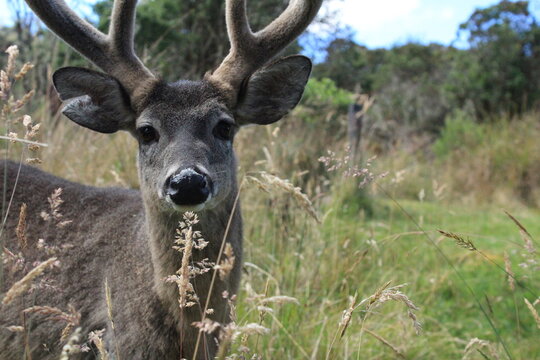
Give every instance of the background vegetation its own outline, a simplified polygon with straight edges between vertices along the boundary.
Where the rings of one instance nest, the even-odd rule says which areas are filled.
[[[315,51],[325,56],[316,66],[301,104],[287,119],[273,126],[244,128],[236,140],[241,178],[266,172],[288,180],[312,198],[322,222],[318,224],[288,193],[275,190],[266,194],[246,180],[241,187],[245,222],[245,272],[238,307],[238,322],[259,322],[271,330],[268,335],[240,338],[230,351],[250,358],[255,353],[266,359],[457,359],[540,359],[538,304],[540,284],[537,247],[540,234],[540,27],[529,11],[529,1],[502,1],[490,7],[476,10],[457,31],[469,43],[465,49],[435,44],[406,43],[387,49],[369,49],[355,42],[349,30],[340,28],[316,42],[323,47],[302,49],[303,40],[286,51]],[[15,88],[20,95],[35,88],[35,95],[26,107],[42,126],[40,141],[50,146],[41,150],[42,168],[75,181],[99,185],[138,186],[135,161],[136,145],[127,134],[101,135],[80,128],[58,115],[59,103],[50,86],[50,72],[65,64],[82,65],[86,63],[43,28],[19,1],[13,0],[15,23],[0,30],[0,49],[18,43],[22,58],[37,65]],[[138,10],[137,48],[150,65],[168,79],[195,78],[217,65],[228,49],[221,1],[143,0]],[[268,22],[284,7],[281,0],[250,1],[250,16],[254,29]],[[104,28],[110,9],[110,1],[100,1],[93,8]],[[294,297],[296,301],[280,305],[267,300],[276,294]],[[418,335],[409,317],[412,312],[424,325]],[[415,311],[397,292],[403,291],[420,309]],[[363,125],[351,139],[351,118]],[[318,21],[332,24],[332,13]],[[383,306],[381,293],[389,297]],[[391,289],[406,282],[406,288]],[[361,303],[354,311],[342,312]]]

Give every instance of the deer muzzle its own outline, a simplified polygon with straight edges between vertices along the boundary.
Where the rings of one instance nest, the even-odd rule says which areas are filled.
[[[196,208],[208,201],[212,194],[212,185],[208,176],[195,167],[189,167],[173,174],[166,180],[164,192],[168,201],[179,207],[186,208],[191,207]]]

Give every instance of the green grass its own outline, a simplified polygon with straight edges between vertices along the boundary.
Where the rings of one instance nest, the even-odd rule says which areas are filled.
[[[265,272],[248,270],[243,282],[262,294],[267,287],[269,295],[280,293],[296,297],[301,305],[287,304],[275,313],[284,329],[267,316],[263,324],[272,328],[272,333],[260,339],[254,352],[262,354],[264,358],[297,359],[304,358],[303,352],[324,360],[339,323],[342,311],[348,307],[348,297],[357,293],[360,299],[368,297],[387,281],[397,284],[409,283],[403,290],[420,309],[417,314],[424,326],[423,334],[416,336],[403,304],[387,303],[368,316],[360,311],[355,313],[343,339],[335,344],[330,358],[373,359],[391,358],[396,356],[392,350],[362,330],[362,319],[367,316],[363,326],[383,337],[409,359],[454,359],[463,357],[466,344],[474,337],[490,341],[501,358],[505,356],[494,332],[475,300],[475,296],[499,332],[512,357],[516,359],[533,359],[540,356],[540,345],[536,325],[523,300],[524,295],[532,302],[535,296],[525,289],[510,290],[505,273],[492,262],[504,269],[503,252],[509,252],[516,278],[537,295],[540,282],[537,272],[520,268],[517,264],[524,261],[523,241],[517,227],[505,214],[502,208],[455,205],[407,200],[398,201],[407,215],[390,199],[380,195],[375,200],[372,218],[366,218],[365,213],[349,210],[346,203],[335,203],[324,208],[324,223],[320,227],[290,206],[282,206],[296,216],[280,215],[277,204],[287,202],[283,198],[273,201],[272,207],[264,201],[255,206],[244,207],[247,220],[245,261],[256,264]],[[533,235],[540,235],[539,210],[523,209],[512,212]],[[441,237],[437,229],[458,233],[469,238],[485,256],[459,247],[452,240]],[[243,321],[258,321],[257,313],[249,302],[245,290],[239,303],[239,318]],[[470,358],[483,358],[479,352],[471,351]],[[481,349],[488,358],[494,358],[487,349]],[[422,234],[409,216],[422,226]],[[462,279],[473,289],[473,296]],[[436,246],[446,255],[441,256]],[[463,279],[452,268],[448,259]]]

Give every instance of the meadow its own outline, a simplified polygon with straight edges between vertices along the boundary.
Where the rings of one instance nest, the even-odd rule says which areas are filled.
[[[236,302],[235,324],[259,324],[266,330],[238,335],[222,358],[239,359],[529,359],[540,358],[540,320],[538,316],[540,281],[537,246],[540,236],[539,181],[540,128],[534,111],[515,122],[510,115],[490,124],[478,124],[460,112],[449,118],[438,140],[412,139],[381,152],[377,142],[364,138],[361,160],[351,163],[346,146],[346,115],[335,109],[335,93],[312,92],[319,84],[313,81],[302,104],[279,125],[243,128],[235,141],[239,160],[239,176],[245,227],[245,251],[241,292]],[[37,166],[56,175],[89,185],[137,187],[136,144],[128,134],[101,135],[81,128],[57,114],[51,114],[48,98],[25,99],[25,109],[41,127],[33,140],[46,144],[30,156],[41,160]],[[24,161],[29,156],[27,144],[3,140],[3,156]],[[3,114],[6,133],[18,130],[21,139],[28,124],[21,127],[20,113]]]

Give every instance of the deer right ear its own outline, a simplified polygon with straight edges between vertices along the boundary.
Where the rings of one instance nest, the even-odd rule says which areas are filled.
[[[301,98],[312,68],[312,63],[307,57],[299,55],[295,55],[283,58],[256,71],[248,80],[241,92],[235,112],[237,121],[241,124],[254,124],[265,125],[273,123],[279,120],[297,105]]]
[[[66,67],[58,70],[53,74],[53,83],[61,99],[65,104],[62,110],[63,114],[76,123],[87,128],[103,133],[113,133],[119,130],[126,130],[135,125],[135,115],[130,105],[128,95],[116,79],[108,75],[88,69],[73,67]]]

